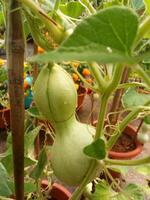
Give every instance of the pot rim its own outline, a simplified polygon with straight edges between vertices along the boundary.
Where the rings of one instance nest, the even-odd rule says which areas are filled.
[[[134,150],[127,152],[117,152],[110,150],[108,154],[109,156],[109,157],[113,158],[122,159],[132,158],[138,155],[143,150],[143,146],[137,139],[136,137],[135,140],[136,148]],[[128,124],[124,131],[125,134],[130,135],[137,135],[137,133],[135,127],[133,127],[133,126],[129,124],[129,126]],[[126,130],[127,128],[129,131],[129,132]]]
[[[60,184],[61,183],[54,182],[52,185],[51,192],[50,190],[50,195],[54,198],[56,198],[58,200],[61,198],[61,200],[68,200],[72,195],[70,191],[66,188],[64,188],[66,187]],[[45,189],[48,185],[48,181],[46,180],[42,180],[41,184],[41,186],[42,184]]]

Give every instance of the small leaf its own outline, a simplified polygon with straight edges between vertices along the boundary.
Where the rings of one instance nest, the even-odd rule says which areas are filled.
[[[150,115],[149,115],[145,117],[144,120],[145,123],[150,125]]]
[[[129,88],[125,93],[123,96],[122,102],[123,102],[124,107],[130,108],[133,107],[143,105],[149,100],[150,100],[150,96],[149,94],[145,94],[136,92],[135,88]]]
[[[89,17],[84,20],[77,26],[72,35],[65,40],[59,48],[54,51],[49,52],[44,54],[33,57],[28,60],[33,61],[37,61],[46,62],[53,61],[57,62],[62,61],[69,61],[73,60],[88,61],[88,62],[95,61],[102,63],[132,63],[136,61],[131,56],[131,49],[137,32],[138,24],[138,20],[137,15],[127,8],[114,6],[114,7],[107,8]]]
[[[47,162],[47,157],[45,148],[43,148],[40,153],[38,160],[38,162],[34,169],[31,173],[30,176],[36,180],[38,180],[41,176],[43,172],[45,166]]]
[[[85,9],[83,5],[79,2],[71,1],[73,2],[69,2],[66,4],[61,4],[59,7],[59,8],[64,14],[74,18],[76,18],[80,16],[81,16],[81,15]]]
[[[45,120],[45,119],[42,115],[37,108],[38,107],[32,107],[26,110],[26,111],[30,116],[38,119]]]
[[[8,185],[8,176],[7,172],[5,168],[2,164],[1,162],[0,165],[0,196],[8,196],[12,194],[12,192]]]
[[[97,139],[96,141],[89,145],[85,147],[83,151],[87,156],[100,160],[105,158],[106,154],[106,149],[105,142],[101,139]]]
[[[111,198],[110,190],[110,186],[107,185],[106,182],[102,182],[96,185],[96,189],[94,193],[92,194],[92,198],[90,199],[95,200],[110,200]]]
[[[24,185],[24,190],[26,194],[28,194],[37,190],[36,184],[31,182],[25,182]]]

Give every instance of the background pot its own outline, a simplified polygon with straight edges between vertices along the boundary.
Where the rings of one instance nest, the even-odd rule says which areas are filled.
[[[134,140],[136,148],[134,150],[127,152],[118,152],[112,151],[114,150],[109,151],[109,157],[115,159],[129,159],[133,158],[142,152],[143,147],[141,143],[137,140],[137,134],[136,130],[133,126],[129,125],[128,125],[123,132],[123,134],[126,134],[134,138],[136,140]]]
[[[50,191],[50,195],[53,199],[54,197],[54,200],[68,200],[71,196],[72,195],[65,187],[60,184],[56,183],[55,182],[52,186],[52,189]],[[48,185],[48,181],[47,180],[43,180],[41,184],[43,189],[46,189]]]
[[[8,108],[0,110],[0,129],[4,129],[9,126],[10,126],[10,110],[11,109]]]
[[[60,184],[56,183],[55,182],[52,186],[51,190],[50,190],[49,195],[52,200],[69,200],[69,198],[70,198],[72,194],[63,186]],[[49,188],[48,189],[49,184],[47,180],[42,180],[41,184],[41,188],[44,190],[50,189]],[[15,200],[16,199],[15,196],[16,195],[12,195],[9,197]]]

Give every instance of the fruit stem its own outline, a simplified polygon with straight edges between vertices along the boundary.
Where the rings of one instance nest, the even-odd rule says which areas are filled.
[[[99,90],[101,94],[103,94],[107,87],[107,83],[104,79],[99,69],[99,67],[97,63],[93,62],[92,64],[91,62],[89,66],[92,73],[99,87]]]

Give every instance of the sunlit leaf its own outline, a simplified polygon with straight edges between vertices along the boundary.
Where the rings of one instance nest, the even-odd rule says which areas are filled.
[[[79,2],[75,1],[70,1],[72,2],[69,2],[65,4],[61,4],[59,7],[60,10],[65,14],[71,17],[76,18],[80,16],[81,16],[81,15],[85,9],[83,5]]]

